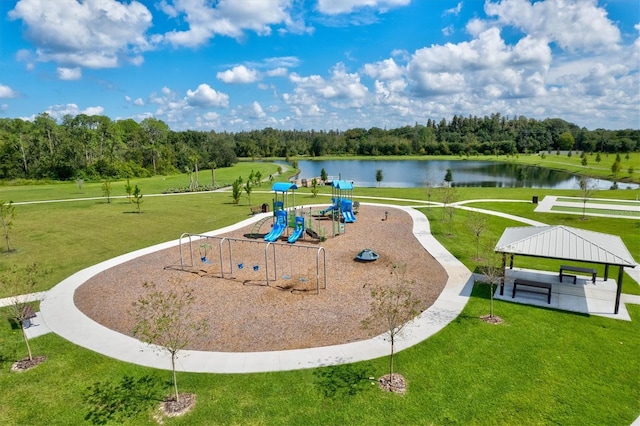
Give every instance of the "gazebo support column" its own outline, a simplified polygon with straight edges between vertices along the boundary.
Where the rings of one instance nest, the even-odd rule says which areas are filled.
[[[501,270],[500,287],[500,295],[502,296],[504,293],[505,276],[506,272],[505,270],[506,268],[506,254],[502,252],[502,266]]]
[[[607,281],[608,279],[609,268],[609,264],[605,264],[604,277],[604,281]]]
[[[623,278],[623,266],[619,266],[619,271],[617,285],[616,299],[615,302],[614,314],[618,314],[620,301],[622,284]]]
[[[511,254],[510,257],[510,264],[509,268],[512,269],[513,269],[514,259],[514,254]]]

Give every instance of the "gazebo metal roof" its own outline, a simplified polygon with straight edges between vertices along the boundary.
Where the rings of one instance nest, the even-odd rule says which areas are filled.
[[[506,228],[495,248],[495,252],[538,257],[564,259],[585,262],[632,267],[637,266],[635,261],[619,236],[590,231],[559,225],[557,226],[535,226]]]

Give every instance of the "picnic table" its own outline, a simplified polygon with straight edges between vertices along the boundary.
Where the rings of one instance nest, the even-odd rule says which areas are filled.
[[[592,281],[595,285],[596,277],[597,273],[595,269],[586,267],[575,266],[567,265],[561,265],[559,275],[561,283],[565,276],[573,278],[573,282],[575,285],[578,277],[574,274],[568,274],[564,272],[566,271],[580,273],[584,273],[591,274],[592,278]]]

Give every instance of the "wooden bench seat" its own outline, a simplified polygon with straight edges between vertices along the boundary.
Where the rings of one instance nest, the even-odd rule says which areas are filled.
[[[253,215],[264,212],[263,211],[263,207],[261,206],[252,206],[251,208],[250,206],[251,212],[252,216]]]
[[[548,294],[547,293],[548,304],[550,304],[551,298],[551,294],[552,284],[550,283],[529,280],[521,279],[516,279],[514,282],[513,289],[512,298],[514,298],[519,285],[520,287],[524,286],[540,288],[547,290]],[[524,289],[520,288],[519,291],[527,291],[542,294],[541,292]]]
[[[586,267],[575,266],[567,265],[561,265],[560,268],[560,274],[559,272],[560,282],[562,282],[564,276],[573,277],[573,283],[576,284],[577,276],[573,274],[566,274],[565,271],[574,272],[578,272],[583,273],[590,274],[592,278],[592,281],[595,285],[596,277],[597,273],[595,269]]]

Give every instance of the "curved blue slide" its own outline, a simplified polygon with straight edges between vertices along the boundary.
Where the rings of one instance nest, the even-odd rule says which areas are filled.
[[[304,217],[296,217],[295,219],[296,225],[295,229],[291,236],[288,239],[288,243],[295,243],[303,234],[305,229],[304,222]]]
[[[345,223],[352,223],[356,221],[356,220],[355,216],[353,212],[353,205],[351,200],[342,200],[341,206],[341,210],[344,218]]]
[[[271,231],[266,235],[265,234],[264,240],[268,242],[275,242],[283,233],[287,226],[287,215],[286,211],[277,211],[276,214],[277,219]]]

